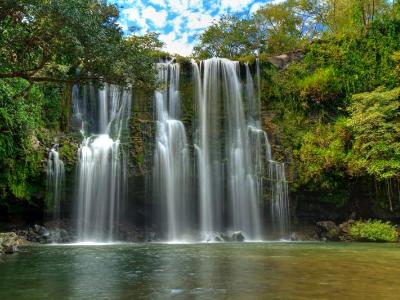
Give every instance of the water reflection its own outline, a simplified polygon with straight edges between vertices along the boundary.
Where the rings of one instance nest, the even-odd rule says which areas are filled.
[[[145,244],[29,247],[16,255],[2,257],[0,261],[0,299],[202,299],[373,299],[392,298],[400,292],[400,288],[398,284],[400,259],[399,245],[359,244],[341,244],[247,243],[245,244],[191,244],[187,245]]]

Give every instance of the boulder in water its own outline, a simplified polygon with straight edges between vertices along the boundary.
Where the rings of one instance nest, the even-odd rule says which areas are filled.
[[[332,221],[321,221],[316,223],[316,226],[315,230],[318,237],[318,238],[322,240],[335,241],[339,240],[340,230],[338,226]]]
[[[246,239],[245,238],[242,232],[241,231],[237,231],[233,233],[231,239],[234,242],[242,242]]]
[[[217,233],[214,237],[214,241],[219,242],[228,242],[232,241],[231,236],[230,238],[227,234],[220,232],[222,233]]]

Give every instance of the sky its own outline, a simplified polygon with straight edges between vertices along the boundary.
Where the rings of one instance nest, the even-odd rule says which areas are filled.
[[[136,28],[136,33],[143,34],[147,32],[157,32],[161,41],[165,44],[164,49],[172,54],[178,54],[186,56],[190,55],[195,44],[200,34],[209,26],[223,15],[228,14],[237,14],[244,17],[249,16],[262,6],[269,2],[281,2],[278,0],[273,1],[269,0],[182,0],[111,0],[120,8],[120,18],[118,22],[126,34],[129,34],[129,28]]]

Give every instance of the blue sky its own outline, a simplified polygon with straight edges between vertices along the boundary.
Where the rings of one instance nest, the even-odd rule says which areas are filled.
[[[135,27],[140,34],[148,32],[156,32],[160,34],[160,38],[165,44],[164,49],[171,53],[175,53],[183,55],[189,55],[193,48],[199,35],[215,20],[218,20],[222,15],[232,13],[247,16],[253,13],[259,8],[269,2],[281,2],[278,0],[214,0],[209,1],[203,0],[110,0],[120,8],[120,16],[119,23],[126,34],[129,34],[129,28]]]

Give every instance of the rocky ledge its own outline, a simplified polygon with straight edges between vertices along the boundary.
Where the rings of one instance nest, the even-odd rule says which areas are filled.
[[[18,246],[23,242],[19,236],[16,233],[12,232],[7,232],[5,233],[0,233],[0,254],[10,254],[14,253],[18,250]]]

